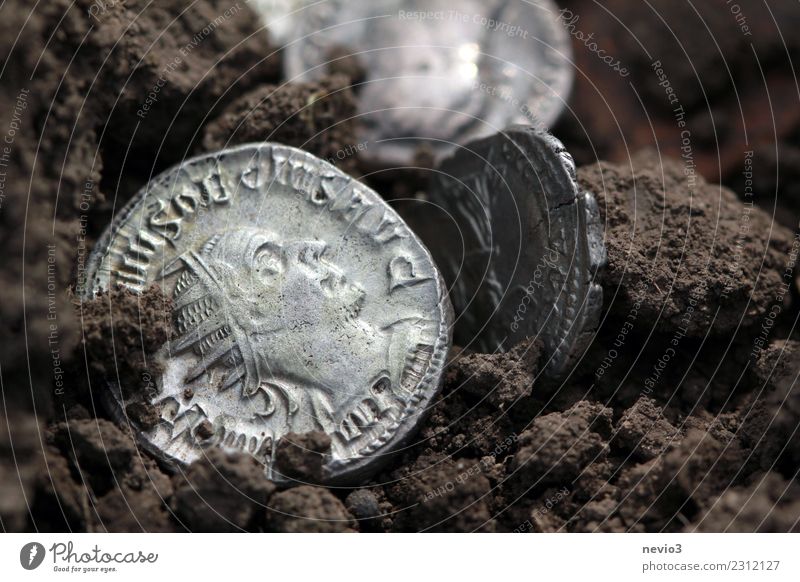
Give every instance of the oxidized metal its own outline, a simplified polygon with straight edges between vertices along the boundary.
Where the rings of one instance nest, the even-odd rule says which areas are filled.
[[[526,337],[542,339],[548,359],[545,372],[556,377],[566,372],[583,352],[598,326],[602,304],[602,288],[594,279],[606,260],[602,226],[593,194],[579,191],[573,159],[556,138],[529,126],[512,126],[500,134],[469,144],[443,163],[431,188],[430,200],[454,218],[449,231],[433,249],[437,262],[451,287],[451,296],[457,315],[456,328],[458,344],[486,352],[509,349]]]
[[[357,87],[359,102],[360,141],[369,144],[361,158],[379,166],[412,164],[421,145],[440,159],[453,152],[455,145],[493,134],[512,123],[526,123],[549,127],[561,112],[572,83],[571,47],[565,28],[558,22],[558,10],[551,0],[461,0],[373,0],[362,2],[335,0],[311,3],[307,0],[262,0],[256,5],[283,44],[288,81],[316,79],[328,72],[332,59],[354,54],[368,73],[365,82]]]
[[[405,443],[438,389],[450,341],[451,308],[443,282],[427,250],[390,207],[375,193],[329,164],[301,150],[275,144],[243,146],[192,159],[152,180],[123,210],[99,242],[89,262],[90,294],[118,283],[140,292],[154,282],[174,298],[175,337],[157,356],[165,368],[152,400],[162,414],[157,428],[139,431],[142,442],[164,460],[185,465],[201,457],[208,446],[248,452],[264,463],[267,477],[282,481],[274,466],[275,445],[284,433],[320,430],[332,435],[332,454],[326,466],[326,483],[355,482],[368,476],[385,456]],[[119,388],[111,386],[110,407],[121,419],[125,408]],[[197,427],[212,425],[214,434],[206,439]]]

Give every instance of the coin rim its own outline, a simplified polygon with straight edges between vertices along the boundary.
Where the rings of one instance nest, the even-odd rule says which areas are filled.
[[[528,143],[536,142],[553,154],[551,158],[544,161],[552,171],[561,174],[565,185],[569,187],[571,200],[584,215],[575,216],[580,230],[576,244],[576,250],[584,255],[588,271],[579,318],[573,319],[567,334],[560,338],[559,346],[549,355],[550,361],[543,371],[544,377],[557,380],[568,375],[576,359],[581,356],[586,347],[579,345],[585,335],[596,331],[602,312],[604,290],[600,282],[602,273],[607,264],[607,251],[603,240],[604,230],[595,196],[592,192],[582,190],[578,182],[575,162],[562,142],[551,133],[530,125],[514,124],[493,135],[471,141],[443,160],[438,168],[444,175],[459,175],[466,162],[473,160],[476,153],[491,163],[490,154],[498,137],[511,145],[525,157],[530,158],[532,153]],[[448,198],[447,193],[439,181],[435,181],[429,194],[433,202]],[[527,325],[528,337],[539,336],[546,330],[533,330],[534,321],[529,320]],[[550,200],[551,193],[542,191],[541,196],[548,198],[548,208],[559,206],[558,200]],[[490,227],[493,232],[505,232],[496,222],[497,218],[493,214]],[[450,277],[456,276],[446,261],[442,266]],[[518,338],[527,334],[521,331],[514,333]],[[509,287],[516,281],[516,274]],[[499,309],[498,305],[493,307],[495,311]]]

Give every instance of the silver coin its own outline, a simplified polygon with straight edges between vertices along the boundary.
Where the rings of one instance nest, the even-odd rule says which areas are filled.
[[[430,200],[452,218],[451,231],[440,229],[442,243],[432,248],[447,281],[452,285],[451,296],[457,314],[456,341],[485,352],[508,349],[525,338],[541,338],[548,357],[545,373],[558,378],[582,354],[598,325],[602,303],[602,288],[594,279],[606,260],[602,226],[593,194],[578,189],[573,159],[554,136],[527,126],[512,126],[502,133],[469,144],[443,163],[431,188]]]
[[[366,162],[381,166],[411,165],[421,145],[440,159],[453,152],[455,145],[493,134],[511,124],[522,123],[550,127],[562,110],[572,83],[571,46],[566,31],[558,20],[558,10],[551,0],[415,0],[372,0],[365,2],[326,0],[301,9],[302,0],[277,2],[284,10],[275,10],[275,1],[264,0],[265,19],[276,24],[285,47],[285,63],[288,81],[309,80],[325,75],[335,54],[355,54],[367,72],[366,81],[358,87],[360,140],[367,145],[361,155]]]
[[[256,13],[260,15],[263,24],[268,30],[273,42],[280,44],[284,44],[290,40],[292,36],[292,31],[295,25],[294,20],[296,16],[296,12],[301,10],[313,2],[311,0],[249,0],[249,5]]]
[[[165,371],[151,400],[162,414],[157,427],[139,432],[143,443],[164,460],[185,465],[203,456],[205,448],[217,446],[251,454],[264,464],[268,478],[283,481],[274,464],[275,443],[288,432],[324,431],[332,437],[332,452],[325,468],[327,483],[355,482],[368,476],[390,452],[405,444],[439,387],[451,337],[452,310],[443,281],[428,251],[400,218],[376,193],[322,160],[300,150],[272,143],[238,147],[192,159],[155,178],[126,206],[101,239],[89,261],[90,295],[119,283],[139,292],[154,283],[175,299],[174,322],[177,337],[158,352]],[[111,411],[120,416],[124,408],[120,389],[112,385]],[[213,426],[213,437],[203,440],[197,431],[201,423]]]

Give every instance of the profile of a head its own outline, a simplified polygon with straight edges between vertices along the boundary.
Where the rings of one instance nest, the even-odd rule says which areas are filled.
[[[295,381],[326,385],[327,375],[309,356],[310,347],[332,329],[363,329],[367,324],[358,320],[365,294],[359,286],[348,282],[342,271],[323,256],[327,245],[321,242],[308,240],[285,242],[266,230],[253,228],[231,230],[208,239],[199,250],[184,254],[164,270],[164,277],[179,273],[174,292],[176,326],[179,336],[172,348],[175,354],[193,350],[199,361],[186,378],[192,381],[216,368],[222,368],[226,371],[221,388],[240,387],[245,396],[254,394],[259,388]]]
[[[365,295],[358,286],[348,283],[342,271],[322,257],[326,247],[325,243],[305,240],[282,243],[272,234],[264,230],[251,228],[231,231],[211,238],[203,248],[201,258],[205,263],[209,277],[214,281],[239,324],[258,334],[278,331],[291,327],[317,325],[322,321],[332,324],[338,323],[337,318],[355,318]]]
[[[161,273],[165,285],[173,286],[175,339],[168,344],[170,366],[178,376],[174,391],[158,396],[176,414],[163,417],[174,434],[181,434],[201,418],[218,422],[228,430],[246,431],[251,437],[276,439],[289,432],[320,430],[338,437],[338,447],[373,429],[380,432],[379,421],[398,414],[428,365],[438,329],[435,322],[414,311],[397,313],[380,308],[391,287],[369,286],[369,303],[363,286],[351,281],[336,263],[349,264],[344,258],[337,262],[324,243],[313,240],[286,240],[262,228],[237,228],[216,234],[168,264]]]

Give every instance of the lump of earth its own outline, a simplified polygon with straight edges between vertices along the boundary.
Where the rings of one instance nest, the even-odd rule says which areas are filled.
[[[622,320],[633,311],[659,331],[671,332],[685,327],[687,336],[703,336],[710,330],[717,334],[733,332],[739,326],[755,326],[766,315],[780,291],[793,237],[789,231],[773,222],[768,214],[756,207],[746,206],[727,188],[707,183],[698,175],[695,189],[688,190],[684,166],[680,162],[661,158],[654,152],[643,152],[633,157],[630,165],[597,164],[581,167],[578,171],[580,186],[596,195],[605,227],[608,264],[603,281],[606,297],[615,299],[607,308]]]
[[[378,498],[373,491],[366,489],[357,489],[346,496],[345,504],[347,511],[355,518],[358,523],[358,529],[363,532],[368,531],[376,531],[380,528],[379,519],[382,513]]]
[[[636,404],[624,412],[622,417],[616,425],[614,443],[631,452],[640,459],[648,460],[656,457],[678,436],[679,432],[663,415],[662,409],[650,398],[642,397]]]
[[[531,488],[544,485],[562,486],[570,483],[589,465],[603,460],[608,455],[610,448],[608,442],[611,432],[612,410],[599,404],[582,401],[575,404],[569,411],[546,414],[533,419],[531,426],[519,436],[518,450],[514,458],[514,468],[526,487]]]
[[[200,0],[188,6],[183,0],[165,0],[155,3],[142,0],[109,3],[100,11],[92,0],[79,0],[73,8],[67,0],[50,1],[48,10],[57,42],[56,47],[61,55],[76,55],[76,70],[70,74],[85,83],[77,89],[90,102],[101,124],[107,122],[115,128],[108,137],[125,148],[131,141],[133,149],[160,144],[166,156],[184,157],[192,139],[210,113],[258,83],[277,79],[280,72],[280,57],[249,7],[222,0]]]
[[[616,508],[616,513],[621,519],[626,531],[680,531],[698,512],[707,507],[717,492],[725,490],[735,484],[734,479],[742,466],[744,457],[743,452],[732,434],[727,434],[727,442],[715,437],[706,430],[691,428],[682,440],[672,443],[662,455],[650,461],[624,469],[617,483],[622,501]]]
[[[43,457],[40,447],[40,427],[34,415],[18,411],[9,411],[0,406],[0,523],[5,532],[21,532],[27,528],[29,517],[29,507],[34,503],[34,489],[37,477],[43,469]]]
[[[386,487],[387,498],[400,510],[394,517],[393,531],[404,532],[434,531],[439,532],[471,532],[475,531],[490,532],[496,528],[488,505],[491,486],[484,472],[483,464],[474,460],[464,459],[455,460],[441,455],[421,455],[415,462],[397,469],[392,475],[392,483]]]
[[[502,412],[527,396],[531,395],[533,384],[539,370],[539,361],[543,343],[539,340],[529,340],[522,342],[506,353],[460,355],[452,367],[452,377],[447,378],[449,382],[454,382],[470,393],[481,398],[486,398],[487,402]]]
[[[775,340],[759,353],[753,369],[754,390],[740,407],[741,425],[740,434],[744,445],[750,449],[754,469],[764,471],[777,470],[792,479],[800,469],[800,440],[797,435],[800,424],[800,384],[797,377],[800,372],[800,342],[793,340]]]
[[[174,494],[170,500],[170,506],[183,526],[193,532],[220,532],[253,531],[260,529],[263,524],[262,516],[264,508],[275,490],[275,485],[265,477],[263,466],[251,456],[239,453],[228,453],[217,448],[212,448],[206,451],[204,458],[193,463],[185,471],[173,477]]]
[[[266,511],[266,531],[285,533],[323,533],[346,532],[354,531],[354,523],[353,518],[339,499],[328,490],[320,487],[304,485],[277,493],[272,497]]]
[[[800,485],[795,481],[787,481],[777,473],[756,474],[751,480],[750,486],[730,488],[712,502],[711,507],[694,522],[686,527],[686,531],[694,532],[733,533],[771,532],[788,533],[800,533]]]
[[[162,371],[154,355],[171,336],[173,331],[172,316],[172,301],[163,294],[159,287],[153,285],[140,295],[124,287],[120,287],[98,293],[94,299],[81,303],[86,352],[99,382],[109,381],[117,383],[121,388],[127,405],[126,412],[131,420],[144,429],[151,428],[160,418],[149,401],[148,392],[153,378],[157,378]]]
[[[303,434],[289,433],[280,438],[276,446],[275,459],[275,468],[279,474],[289,479],[304,483],[321,483],[324,477],[324,467],[330,454],[331,446],[331,437],[322,432],[317,431]]]
[[[57,82],[40,83],[42,68],[36,68],[44,56],[48,32],[40,15],[31,13],[31,5],[24,0],[11,0],[3,3],[0,21],[0,59],[3,63],[3,81],[0,85],[0,123],[6,139],[13,142],[5,145],[2,189],[0,193],[0,246],[3,250],[3,259],[0,263],[0,285],[3,291],[0,303],[0,342],[3,346],[0,356],[6,406],[48,414],[52,397],[53,371],[53,354],[65,360],[79,339],[79,328],[66,288],[72,276],[76,227],[56,218],[56,193],[63,192],[62,200],[72,197],[73,173],[70,160],[62,155],[59,164],[50,165],[44,159],[53,147],[46,136],[42,137],[42,113],[51,106]],[[93,139],[79,127],[74,141],[82,144]],[[57,316],[57,332],[53,338],[52,321],[48,316]],[[59,175],[63,176],[64,188],[60,189]],[[88,172],[81,179],[82,183],[91,176]],[[65,76],[62,66],[58,78]]]
[[[233,103],[214,121],[207,125],[202,142],[204,149],[211,151],[246,143],[267,141],[276,142],[306,150],[348,172],[356,170],[358,147],[354,133],[355,102],[346,76],[332,76],[313,83],[292,83],[281,85],[264,85],[244,95]]]
[[[47,470],[39,476],[40,496],[37,500],[38,511],[34,511],[34,523],[41,523],[43,528],[61,532],[66,527],[89,531],[130,532],[134,531],[157,532],[175,531],[165,501],[172,493],[172,483],[153,460],[140,452],[129,435],[113,424],[103,419],[85,419],[58,423],[49,432],[48,439]],[[59,507],[66,523],[52,522],[53,507]]]

